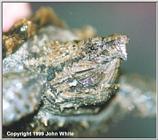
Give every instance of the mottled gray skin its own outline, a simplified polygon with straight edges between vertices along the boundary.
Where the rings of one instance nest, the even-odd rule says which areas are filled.
[[[44,77],[37,75],[37,74],[24,71],[25,72],[21,72],[17,73],[15,72],[5,73],[3,76],[3,118],[3,124],[8,125],[14,122],[15,121],[17,121],[22,118],[38,109],[40,104],[41,98],[41,91],[43,83],[42,82],[44,79]]]
[[[17,121],[23,117],[33,112],[38,109],[41,102],[41,100],[43,85],[46,81],[47,77],[47,73],[42,73],[39,65],[38,67],[34,66],[30,67],[31,63],[27,64],[27,61],[32,60],[34,60],[35,52],[36,54],[38,52],[38,57],[39,57],[43,54],[43,50],[42,48],[46,41],[60,39],[61,41],[70,40],[78,39],[68,30],[63,30],[59,28],[53,27],[49,27],[44,30],[42,28],[39,32],[40,36],[35,36],[34,38],[29,40],[20,47],[19,48],[16,52],[3,59],[3,124],[6,126],[12,124],[12,123]],[[65,38],[60,38],[61,32],[64,37]],[[51,33],[52,36],[48,35]],[[32,99],[30,97],[28,96],[32,96]],[[28,105],[30,107],[25,107]],[[20,108],[21,107],[20,111],[18,108]],[[7,114],[10,112],[10,115]],[[30,101],[34,100],[34,102]],[[37,50],[42,51],[40,52]]]
[[[30,126],[27,130],[40,131],[42,131],[46,133],[48,132],[55,131],[59,132],[62,131],[69,131],[74,133],[74,135],[69,137],[106,137],[106,134],[108,131],[109,126],[114,125],[120,120],[121,120],[125,117],[130,114],[138,118],[147,118],[154,117],[155,115],[156,104],[155,99],[155,92],[154,81],[147,79],[144,78],[134,74],[132,75],[127,75],[121,76],[120,81],[120,88],[116,95],[107,103],[101,105],[102,109],[98,112],[99,109],[95,112],[93,107],[93,111],[90,114],[85,111],[85,115],[81,110],[82,114],[82,115],[55,115],[51,112],[45,109],[46,108],[41,108],[37,115],[34,118]],[[55,136],[51,136],[49,137],[53,137]]]
[[[75,134],[69,137],[99,137],[101,134],[105,136],[109,126],[113,122],[110,120],[115,120],[117,121],[124,117],[129,113],[133,113],[141,117],[147,117],[154,116],[156,103],[155,98],[155,87],[151,88],[153,84],[148,84],[145,80],[138,76],[128,76],[124,75],[119,78],[118,70],[120,66],[120,62],[127,57],[124,53],[120,54],[121,51],[117,51],[108,57],[106,52],[101,58],[101,55],[94,57],[96,53],[88,57],[88,54],[80,60],[71,64],[64,66],[65,69],[59,72],[64,75],[52,77],[53,73],[50,72],[49,66],[53,67],[60,66],[55,64],[61,64],[62,58],[58,63],[57,59],[51,61],[51,64],[48,60],[49,49],[42,46],[49,46],[50,40],[54,40],[67,41],[79,39],[73,32],[55,27],[51,26],[41,30],[38,35],[24,43],[15,53],[7,57],[3,61],[3,71],[4,75],[12,75],[17,79],[21,79],[28,83],[32,80],[32,76],[26,76],[26,80],[20,73],[30,72],[35,77],[35,81],[30,87],[24,85],[22,89],[13,89],[16,98],[16,91],[23,95],[24,91],[26,91],[26,97],[22,95],[22,98],[17,98],[12,102],[9,101],[8,94],[9,90],[5,92],[8,88],[13,86],[14,84],[10,83],[15,79],[8,77],[3,83],[3,106],[7,104],[13,108],[8,107],[5,112],[3,108],[3,125],[9,128],[8,124],[10,125],[31,113],[38,109],[37,114],[33,116],[33,117],[25,127],[26,131],[59,131],[64,130],[71,131]],[[100,90],[100,84],[97,83],[93,94],[89,93],[89,98],[85,93],[86,89],[92,89],[89,85],[75,91],[76,97],[70,98],[74,95],[68,96],[53,90],[59,89],[64,91],[65,84],[70,85],[65,87],[76,86],[76,81],[72,81],[70,82],[64,79],[69,79],[74,73],[77,80],[80,80],[88,74],[94,73],[93,75],[98,77],[100,71],[107,72],[113,76],[108,79],[111,81],[110,88],[106,88],[102,90],[103,94],[100,96],[95,92]],[[28,97],[32,91],[39,97],[34,96],[33,98],[37,104],[35,108]],[[91,63],[86,65],[89,69],[86,74],[85,68],[78,64],[86,63],[87,59],[92,62],[96,61],[95,66]],[[24,109],[20,112],[15,111],[18,103]],[[11,120],[5,113],[6,111],[15,117]],[[110,76],[106,73],[99,75],[105,79]],[[25,111],[27,102],[30,102],[29,111]],[[40,88],[30,88],[36,86]],[[81,74],[75,70],[81,71]],[[109,41],[109,46],[112,46]],[[111,52],[115,52],[112,49]],[[108,80],[104,83],[108,83]],[[92,52],[88,53],[92,54]]]

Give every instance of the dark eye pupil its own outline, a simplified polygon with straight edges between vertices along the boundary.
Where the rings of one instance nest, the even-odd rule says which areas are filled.
[[[21,32],[23,32],[27,31],[28,26],[27,25],[23,25],[20,29]]]
[[[19,34],[22,39],[27,39],[27,32],[28,26],[26,25],[22,25],[24,26],[20,27],[20,31]]]

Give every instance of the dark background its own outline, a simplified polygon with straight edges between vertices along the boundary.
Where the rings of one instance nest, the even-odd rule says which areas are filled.
[[[136,73],[142,75],[146,77],[150,77],[156,79],[156,35],[156,3],[31,3],[32,8],[33,12],[41,6],[48,6],[53,7],[56,12],[61,18],[65,20],[70,27],[78,28],[84,25],[92,25],[97,31],[98,35],[103,36],[115,33],[121,33],[126,34],[130,38],[130,42],[127,48],[128,56],[128,60],[122,64],[122,69],[127,73]],[[111,126],[109,131],[106,135],[106,137],[156,137],[155,118],[147,119],[141,119],[135,118],[131,116],[127,116],[124,120],[121,121],[116,125]]]
[[[156,77],[156,38],[156,3],[104,3],[74,3],[67,3],[31,3],[33,12],[42,6],[48,6],[53,7],[57,14],[63,19],[64,19],[69,26],[74,28],[81,27],[84,25],[92,25],[97,31],[98,35],[104,36],[115,33],[122,33],[127,35],[130,39],[129,45],[127,47],[128,56],[128,60],[123,65],[123,69],[129,73],[136,73],[154,78]]]

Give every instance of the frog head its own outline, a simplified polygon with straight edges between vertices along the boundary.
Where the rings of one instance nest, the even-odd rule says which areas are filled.
[[[60,72],[56,72],[52,80],[48,84],[47,90],[45,96],[49,101],[51,100],[55,110],[59,110],[56,108],[69,108],[92,105],[103,103],[108,101],[117,91],[119,87],[118,85],[119,71],[120,65],[122,60],[127,60],[126,45],[128,42],[127,36],[123,35],[116,34],[106,37],[96,37],[92,38],[82,41],[76,41],[68,45],[62,45],[62,47],[69,46],[70,49],[68,52],[71,52],[70,50],[73,50],[73,43],[75,44],[75,51],[72,52],[72,54],[68,54],[69,58],[62,66],[62,70]],[[48,102],[48,100],[45,101]]]

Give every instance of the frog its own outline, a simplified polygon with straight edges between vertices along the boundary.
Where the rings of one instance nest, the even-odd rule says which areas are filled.
[[[22,19],[13,25],[9,32],[3,34],[3,120],[3,133],[4,137],[9,137],[5,135],[7,131],[15,131],[19,132],[24,131],[28,132],[33,132],[31,137],[97,137],[101,136],[105,137],[109,126],[114,119],[118,121],[129,113],[133,112],[140,117],[147,117],[154,116],[156,106],[154,80],[144,80],[144,78],[138,75],[129,75],[121,74],[121,64],[127,60],[127,49],[126,47],[129,42],[127,35],[116,33],[106,36],[98,36],[94,28],[90,26],[85,26],[80,29],[71,29],[59,18],[51,8],[42,7],[33,15],[27,19]],[[36,132],[42,132],[41,135],[35,136]],[[149,85],[146,81],[151,81]]]

